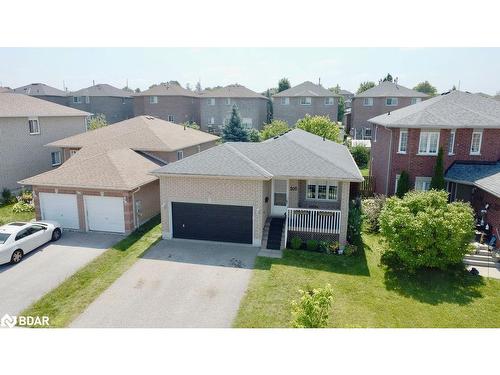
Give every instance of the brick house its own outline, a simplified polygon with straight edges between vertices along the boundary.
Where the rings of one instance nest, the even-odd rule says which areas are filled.
[[[443,147],[445,175],[451,200],[463,200],[471,202],[477,210],[489,203],[489,209],[487,217],[498,231],[500,224],[499,216],[500,208],[500,175],[496,166],[500,158],[500,102],[478,95],[456,90],[404,108],[369,119],[374,128],[374,138],[372,142],[370,175],[375,178],[375,192],[390,195],[395,194],[398,176],[404,170],[409,173],[411,185],[417,190],[428,190],[433,172],[439,147]]]

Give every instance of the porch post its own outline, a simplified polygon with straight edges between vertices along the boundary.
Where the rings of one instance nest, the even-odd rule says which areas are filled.
[[[349,202],[349,198],[350,182],[342,182],[341,191],[341,221],[339,239],[339,245],[343,249],[347,242],[347,228],[348,224]]]

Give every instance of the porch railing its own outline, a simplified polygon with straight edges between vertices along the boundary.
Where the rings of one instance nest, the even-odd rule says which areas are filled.
[[[288,208],[287,210],[286,227],[287,231],[292,231],[316,233],[339,234],[341,225],[341,210],[335,210],[310,209],[298,208]]]

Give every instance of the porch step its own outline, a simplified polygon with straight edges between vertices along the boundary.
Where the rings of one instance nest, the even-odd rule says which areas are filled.
[[[464,264],[472,266],[477,266],[488,267],[497,268],[497,263],[490,261],[474,260],[464,259]]]
[[[281,246],[283,234],[283,230],[285,219],[279,218],[272,218],[270,222],[269,229],[267,235],[267,240],[266,249],[279,250],[281,249]]]
[[[477,253],[472,253],[465,256],[463,260],[465,264],[470,265],[489,267],[497,267],[497,264],[491,252],[482,249],[477,251]]]

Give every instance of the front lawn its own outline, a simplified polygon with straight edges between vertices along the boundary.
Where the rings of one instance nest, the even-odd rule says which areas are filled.
[[[14,213],[12,212],[12,208],[14,204],[8,204],[10,205],[6,205],[0,206],[0,225],[3,225],[10,222],[19,221],[29,221],[35,218],[35,213],[33,212],[19,213]]]
[[[378,235],[363,235],[365,249],[364,253],[354,257],[327,255],[302,251],[286,250],[283,259],[257,258],[253,276],[234,323],[234,327],[289,327],[291,318],[290,309],[290,301],[299,297],[298,289],[306,290],[331,284],[334,290],[334,299],[329,323],[331,327],[500,327],[500,280],[489,279],[471,276],[465,272],[447,273],[428,271],[412,275],[390,271],[379,265],[383,246]]]

